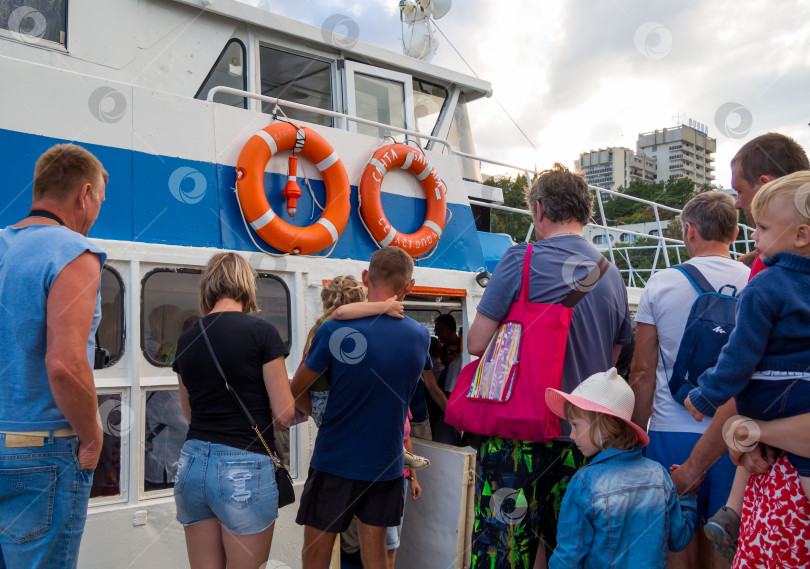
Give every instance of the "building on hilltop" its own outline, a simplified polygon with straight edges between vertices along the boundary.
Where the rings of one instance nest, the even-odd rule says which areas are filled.
[[[610,147],[605,149],[593,150],[580,154],[579,158],[575,163],[575,169],[583,171],[588,184],[617,191],[621,187],[627,187],[631,181],[637,180],[644,181],[656,181],[657,166],[654,159],[647,156],[637,154],[625,147]]]
[[[642,153],[656,159],[657,167],[657,179],[662,180],[685,177],[693,180],[697,185],[714,184],[714,159],[712,155],[716,150],[716,139],[709,137],[707,133],[692,126],[681,124],[680,126],[658,130],[652,132],[640,134],[637,143],[637,153]]]
[[[575,168],[584,172],[588,184],[616,191],[621,187],[628,187],[629,183],[635,180],[644,181],[657,181],[683,177],[691,179],[698,185],[714,183],[714,159],[712,155],[716,150],[716,141],[699,128],[705,128],[701,123],[692,123],[698,127],[685,125],[639,134],[635,152],[625,147],[610,147],[581,153],[575,164]]]

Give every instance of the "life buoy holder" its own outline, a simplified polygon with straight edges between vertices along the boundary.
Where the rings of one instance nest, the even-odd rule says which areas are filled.
[[[381,247],[391,245],[401,248],[414,258],[423,255],[437,245],[445,226],[447,210],[445,186],[435,169],[424,154],[414,147],[399,143],[383,146],[375,152],[366,166],[362,176],[359,189],[360,211],[363,221],[373,238]],[[411,234],[403,234],[396,230],[388,220],[383,210],[381,199],[382,182],[387,172],[394,168],[399,168],[411,172],[421,184],[427,201],[426,217],[420,229]]]
[[[319,252],[336,242],[348,222],[350,211],[350,185],[348,176],[341,160],[330,144],[320,135],[308,127],[296,126],[286,122],[277,122],[259,131],[249,139],[242,149],[237,162],[237,194],[241,208],[246,220],[257,234],[267,243],[280,251],[295,254],[307,254]],[[311,161],[321,173],[326,189],[326,199],[325,208],[320,218],[311,226],[299,227],[288,224],[277,215],[270,206],[265,193],[263,181],[265,169],[270,159],[279,152],[293,149]]]

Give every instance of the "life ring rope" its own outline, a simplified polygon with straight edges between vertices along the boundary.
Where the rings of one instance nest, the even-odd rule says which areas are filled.
[[[332,245],[332,251],[348,221],[350,213],[350,186],[347,173],[337,152],[323,137],[308,127],[302,127],[287,121],[278,121],[254,134],[243,147],[237,162],[237,198],[244,221],[263,240],[274,248],[287,253],[304,255],[321,251]],[[321,174],[326,188],[326,206],[318,220],[306,227],[294,226],[285,222],[274,212],[267,199],[264,189],[264,174],[267,163],[277,152],[288,150],[302,155],[314,164]],[[301,196],[300,189],[294,186],[294,169],[291,165],[292,173],[288,175],[288,184],[285,188],[290,216],[295,212],[295,200]]]

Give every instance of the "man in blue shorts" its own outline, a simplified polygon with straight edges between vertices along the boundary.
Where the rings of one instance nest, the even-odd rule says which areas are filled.
[[[656,273],[648,282],[642,294],[637,313],[636,345],[630,380],[636,397],[633,421],[643,428],[649,427],[650,442],[645,455],[668,468],[675,464],[684,464],[698,440],[709,426],[710,421],[696,422],[684,406],[673,399],[668,385],[692,305],[699,294],[681,271],[670,268]],[[738,215],[732,198],[720,192],[709,192],[696,196],[685,205],[681,217],[685,246],[690,256],[689,264],[696,268],[717,291],[728,284],[739,292],[746,285],[750,271],[745,265],[731,259],[728,246],[736,238]],[[735,469],[727,453],[708,470],[698,494],[698,512],[701,524],[726,503],[734,477]],[[699,561],[703,556],[697,534],[686,549],[677,553],[670,553],[668,567],[675,569],[688,569],[707,566]],[[713,551],[712,567],[716,569],[727,568],[728,564]]]
[[[293,377],[292,388],[295,398],[305,392],[318,376],[328,370],[330,378],[329,402],[317,437],[309,471],[296,521],[305,527],[303,553],[303,569],[328,569],[336,534],[345,530],[356,515],[363,564],[366,569],[383,569],[387,568],[386,528],[400,524],[404,503],[403,480],[403,438],[408,406],[423,370],[432,368],[429,352],[430,337],[426,328],[407,317],[401,319],[381,315],[348,321],[330,320],[323,324],[314,336],[307,358]],[[374,253],[362,277],[370,302],[383,301],[395,296],[400,300],[413,288],[413,261],[402,249],[385,246]]]

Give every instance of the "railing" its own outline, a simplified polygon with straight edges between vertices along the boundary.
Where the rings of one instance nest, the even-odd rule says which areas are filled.
[[[213,88],[208,92],[207,101],[212,102],[215,95],[219,93],[229,94],[241,97],[254,99],[283,107],[292,108],[330,117],[342,119],[398,133],[439,143],[443,145],[450,155],[461,154],[454,151],[451,144],[445,139],[425,134],[354,116],[277,98],[262,95],[225,86],[218,86]]]
[[[595,193],[598,210],[602,223],[588,223],[587,227],[601,230],[604,235],[610,260],[616,265],[617,255],[628,267],[624,269],[619,268],[620,272],[626,275],[628,286],[636,286],[636,280],[640,281],[642,286],[647,283],[641,274],[646,274],[648,279],[656,272],[670,266],[669,252],[674,249],[678,263],[681,262],[681,251],[684,247],[683,241],[663,236],[665,226],[662,222],[659,210],[664,210],[680,216],[681,210],[590,184],[589,189]],[[532,175],[540,175],[539,171],[455,150],[448,140],[366,119],[303,104],[223,86],[217,86],[208,91],[207,100],[212,103],[215,94],[224,93],[257,100],[280,106],[301,110],[354,122],[409,136],[439,143],[445,148],[450,155],[508,168],[524,173],[531,184]],[[605,222],[604,203],[603,194],[616,198],[626,199],[652,207],[658,235],[652,235],[622,228],[621,226],[608,226]],[[743,234],[743,239],[735,241],[732,245],[731,255],[738,256],[750,252],[752,242],[749,233],[753,229],[743,224],[738,224]],[[614,246],[610,233],[625,234],[634,237],[657,240],[657,245],[638,245]],[[644,250],[655,250],[654,256],[650,268],[634,268],[630,256],[632,252]],[[470,198],[469,203],[493,209],[531,216],[530,211],[491,203]],[[525,240],[529,240],[534,227],[531,222]],[[664,267],[658,268],[659,260],[663,256]],[[736,250],[740,246],[744,246],[745,252],[741,253]]]
[[[605,246],[594,245],[600,250],[607,250],[610,259],[615,265],[618,258],[628,267],[619,269],[626,277],[628,286],[644,286],[649,278],[656,272],[670,266],[670,253],[673,249],[678,264],[682,262],[681,250],[685,250],[684,241],[664,236],[665,222],[679,222],[675,219],[661,220],[660,210],[666,211],[679,215],[682,210],[596,186],[590,185],[590,190],[595,194],[599,216],[603,223],[588,222],[587,227],[601,231],[605,238]],[[657,235],[653,235],[606,224],[603,194],[616,198],[625,199],[652,207],[655,220],[647,223],[655,223]],[[750,227],[743,224],[738,224],[743,236],[733,243],[731,253],[734,258],[751,251]],[[621,246],[614,245],[611,235],[628,235],[637,238],[651,239],[657,241],[657,245],[634,245],[630,244]],[[470,203],[492,209],[531,216],[528,210],[494,204],[470,198]],[[649,267],[635,267],[630,256],[633,252],[654,250],[654,255]],[[529,240],[533,230],[533,222],[529,228],[525,241]],[[737,251],[739,247],[744,247],[744,252]],[[658,267],[662,259],[664,267]]]

